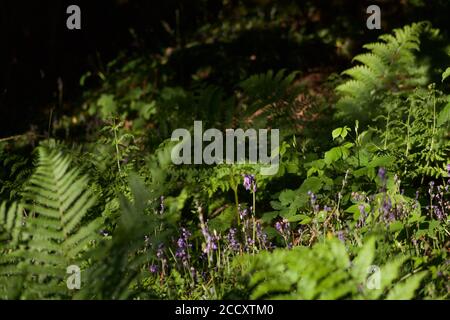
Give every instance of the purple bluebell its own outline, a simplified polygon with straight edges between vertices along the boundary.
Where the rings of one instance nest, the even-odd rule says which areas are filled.
[[[386,172],[385,168],[381,167],[380,167],[378,171],[378,177],[383,181],[385,181],[386,177]]]
[[[435,212],[436,217],[438,220],[442,220],[443,219],[443,215],[441,209],[436,206],[434,209],[434,214]]]
[[[360,204],[358,207],[359,211],[361,215],[361,216],[365,216],[366,212],[365,211],[365,206],[364,204]]]
[[[282,233],[283,229],[281,222],[276,222],[275,227],[278,232]]]
[[[255,242],[251,237],[247,237],[246,240],[246,242],[245,247],[246,251],[250,251],[254,246]]]
[[[244,188],[248,191],[256,192],[257,190],[256,180],[254,175],[250,175],[246,174],[244,176],[244,180],[243,184]]]
[[[263,232],[262,227],[260,222],[257,222],[256,225],[256,235],[261,247],[264,248],[268,247],[267,246],[268,238],[267,233]]]
[[[338,239],[342,242],[345,242],[345,235],[343,231],[338,231],[337,234]]]
[[[156,255],[158,259],[162,259],[164,256],[164,244],[162,243],[160,243],[157,250]]]
[[[201,226],[201,230],[206,242],[203,252],[204,254],[208,255],[213,251],[217,250],[218,248],[218,239],[219,241],[217,234],[211,234],[206,223],[202,223]]]
[[[188,261],[190,257],[188,251],[188,250],[191,246],[188,242],[188,240],[191,235],[191,234],[187,229],[183,228],[182,227],[182,232],[180,237],[177,241],[177,249],[175,255],[184,265],[187,265]]]
[[[309,191],[307,193],[310,198],[311,203],[314,207],[314,205],[316,201],[317,197],[313,192]]]
[[[153,264],[149,267],[149,271],[154,274],[158,272],[158,268],[159,269],[157,265]]]
[[[239,205],[238,209],[240,217],[241,220],[245,220],[244,219],[248,214],[248,210],[246,209],[242,209],[240,205]]]
[[[233,251],[240,251],[240,244],[237,239],[236,237],[237,235],[237,229],[235,228],[231,228],[228,233],[227,237],[229,248]]]
[[[285,237],[289,236],[290,232],[290,225],[288,220],[286,219],[281,220],[283,221],[278,221],[275,225],[276,230],[284,237]]]

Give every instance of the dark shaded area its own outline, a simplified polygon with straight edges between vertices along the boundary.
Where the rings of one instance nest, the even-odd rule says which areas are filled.
[[[210,81],[224,82],[241,74],[249,74],[280,68],[305,70],[317,67],[331,67],[338,71],[348,62],[349,54],[340,55],[335,42],[328,39],[343,39],[346,51],[353,52],[359,48],[362,43],[375,38],[383,32],[413,21],[429,20],[444,33],[450,29],[448,15],[450,4],[447,0],[423,1],[375,1],[382,9],[383,31],[370,31],[365,29],[366,7],[374,1],[237,1],[220,1],[198,0],[188,2],[169,0],[161,2],[138,0],[119,0],[91,1],[87,0],[59,1],[45,1],[2,0],[0,4],[0,38],[2,42],[0,56],[0,136],[15,134],[28,130],[31,124],[42,126],[47,122],[51,109],[60,107],[59,95],[66,101],[72,101],[80,96],[79,78],[89,70],[104,71],[107,63],[122,51],[146,54],[153,52],[159,53],[168,47],[184,47],[188,38],[201,26],[227,20],[234,25],[250,14],[264,17],[268,27],[264,29],[256,28],[241,33],[237,38],[227,42],[202,43],[182,50],[178,50],[169,63],[176,71],[176,80],[183,84],[191,80],[191,75],[203,65],[214,65],[220,72],[211,76]],[[80,5],[82,12],[82,30],[68,30],[66,26],[66,7],[71,4]],[[319,34],[322,29],[327,35],[306,39],[299,44],[286,37],[289,30],[304,34]],[[281,13],[286,20],[281,28],[270,28],[271,17]],[[257,54],[255,62],[249,59]]]
[[[0,3],[1,20],[0,25],[2,42],[0,76],[0,125],[2,134],[16,133],[28,129],[29,125],[42,109],[58,103],[58,79],[61,78],[64,100],[71,99],[79,94],[79,78],[89,69],[102,70],[107,62],[116,56],[119,50],[137,46],[130,31],[130,27],[138,27],[141,32],[156,40],[151,44],[155,48],[164,44],[164,34],[161,34],[160,19],[169,17],[172,11],[162,5],[152,7],[148,1],[140,1],[141,5],[131,4],[126,1],[49,1],[21,1],[5,0]],[[72,4],[80,5],[82,15],[82,30],[67,30],[66,25],[66,8]],[[159,34],[158,38],[153,37],[154,32]]]

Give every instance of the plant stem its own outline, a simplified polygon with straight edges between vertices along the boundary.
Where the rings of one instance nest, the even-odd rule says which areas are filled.
[[[120,154],[118,142],[117,133],[117,129],[115,121],[115,119],[113,119],[113,125],[114,137],[114,141],[116,152],[116,159],[119,173],[121,173],[120,160]]]
[[[238,227],[240,224],[240,220],[239,205],[238,196],[237,187],[236,185],[233,189],[234,193],[235,202],[237,217]]]

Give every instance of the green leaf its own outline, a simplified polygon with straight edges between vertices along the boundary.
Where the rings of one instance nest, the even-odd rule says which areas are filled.
[[[342,128],[333,129],[332,134],[333,140],[334,140],[339,137],[345,138],[350,129],[346,126]]]
[[[301,186],[300,185],[299,192],[302,193],[306,193],[309,191],[315,193],[319,192],[323,185],[323,180],[317,177],[310,177],[306,179],[305,179]]]
[[[117,104],[115,101],[114,95],[110,94],[102,94],[99,99],[98,98],[97,105],[102,108],[101,109],[100,111],[103,118],[106,118],[117,112]]]
[[[353,145],[354,144],[348,142],[341,146],[337,147],[335,147],[331,149],[325,153],[324,159],[327,164],[330,164],[340,159],[345,159],[350,155],[350,151],[349,150]]]
[[[221,214],[214,218],[208,221],[208,226],[211,231],[215,230],[219,232],[223,232],[227,230],[231,225],[233,221],[235,221],[236,210],[235,207],[227,207]]]
[[[450,66],[449,69],[448,67],[442,75],[442,82],[447,78],[450,76]]]
[[[392,232],[396,232],[402,230],[404,227],[403,223],[400,221],[396,221],[392,223],[389,226],[389,231]]]
[[[438,126],[441,126],[446,123],[450,121],[450,101],[439,114],[438,116],[437,123]]]

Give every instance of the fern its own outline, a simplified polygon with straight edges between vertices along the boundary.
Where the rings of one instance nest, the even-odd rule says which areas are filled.
[[[447,174],[445,167],[450,160],[449,156],[450,152],[450,141],[446,136],[449,131],[450,118],[448,114],[449,109],[448,98],[440,92],[434,89],[434,85],[425,90],[423,89],[414,90],[405,101],[398,99],[392,101],[393,109],[387,116],[379,116],[386,124],[384,129],[374,129],[380,136],[384,144],[383,149],[388,150],[397,156],[397,163],[403,170],[403,175],[412,178],[428,176],[437,178],[446,176]]]
[[[377,286],[369,287],[370,276],[369,271],[375,257],[375,240],[370,238],[360,250],[358,254],[352,261],[346,250],[345,245],[335,238],[318,244],[311,248],[303,247],[297,247],[292,250],[278,249],[271,253],[265,252],[257,255],[252,262],[249,270],[251,294],[251,299],[329,299],[378,299],[384,297],[395,299],[411,299],[425,273],[421,272],[402,282],[394,283],[400,273],[400,268],[405,260],[404,258],[397,258],[380,268]]]
[[[275,73],[270,69],[268,72],[254,75],[239,83],[239,87],[243,90],[244,98],[241,105],[240,126],[245,126],[248,122],[252,122],[253,127],[264,127],[271,126],[266,122],[270,119],[273,123],[276,119],[271,118],[279,118],[280,123],[274,124],[274,127],[277,127],[286,121],[286,117],[291,110],[287,107],[291,105],[300,92],[300,87],[294,85],[294,81],[299,72],[292,72],[286,75],[286,70],[281,70]]]
[[[29,212],[23,232],[28,239],[26,243],[26,249],[19,251],[20,262],[16,267],[24,276],[24,281],[21,290],[21,298],[41,298],[67,297],[71,295],[67,289],[65,281],[67,267],[74,264],[81,267],[82,260],[81,255],[96,237],[99,226],[98,219],[86,223],[88,210],[95,203],[95,197],[88,187],[88,178],[81,175],[78,169],[74,168],[70,169],[71,159],[60,152],[43,147],[39,147],[39,163],[35,171],[25,189],[24,198],[24,207]],[[17,243],[17,237],[12,237],[3,250]],[[10,210],[11,216],[14,216],[14,208],[18,205],[14,205]],[[16,217],[6,221],[19,220],[17,208]],[[7,222],[6,227],[11,226],[12,222]],[[17,222],[14,231],[17,235]]]
[[[13,203],[8,209],[6,203],[0,204],[0,299],[13,299],[20,296],[20,289],[23,279],[23,273],[16,267],[21,260],[21,257],[19,245],[21,240],[21,234],[23,222],[22,214],[23,210],[23,206]]]
[[[367,120],[375,114],[379,114],[381,102],[387,93],[398,93],[426,84],[426,67],[418,66],[414,52],[419,50],[420,42],[420,37],[429,27],[426,22],[412,24],[401,29],[395,29],[393,35],[388,34],[380,36],[381,41],[364,45],[370,52],[355,56],[353,60],[362,63],[342,73],[352,78],[335,88],[342,96],[337,102],[338,116],[356,116],[361,120]]]

